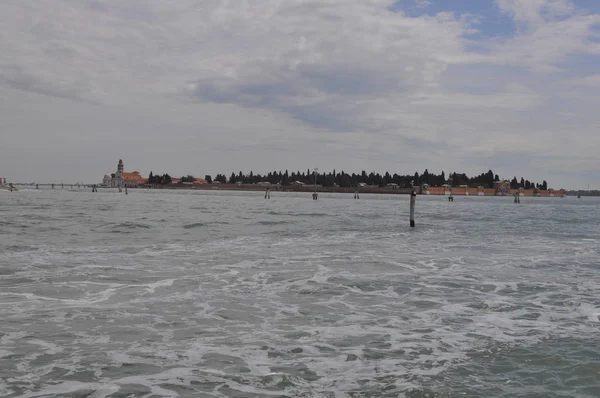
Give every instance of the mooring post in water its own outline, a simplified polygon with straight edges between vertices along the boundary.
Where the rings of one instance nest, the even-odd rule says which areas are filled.
[[[359,193],[357,189],[354,194],[354,199],[359,199]]]
[[[268,187],[265,192],[265,199],[270,199],[270,190]]]
[[[39,184],[36,184],[36,189],[39,189]]]
[[[55,187],[55,184],[51,184],[52,189],[56,188]]]
[[[318,168],[314,168],[314,193],[312,194],[313,200],[318,200],[317,187],[317,176]]]
[[[61,183],[61,189],[64,189],[64,183]]]
[[[414,216],[415,211],[416,193],[413,187],[410,196],[410,227],[415,227],[415,223]]]
[[[125,194],[128,195],[128,189],[126,185],[125,188]]]
[[[13,192],[13,183],[11,183],[9,184],[10,190],[10,192]]]

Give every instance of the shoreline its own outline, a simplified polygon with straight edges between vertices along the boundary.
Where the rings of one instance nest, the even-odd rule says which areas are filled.
[[[452,196],[514,196],[516,192],[522,197],[565,197],[564,192],[551,190],[534,192],[534,190],[513,190],[509,191],[503,195],[497,193],[494,189],[462,188],[452,188],[452,190],[448,191],[441,187],[429,187],[425,192],[419,187],[415,188],[416,193],[420,195],[443,196],[450,196],[450,191]],[[205,184],[187,185],[173,184],[162,186],[151,187],[151,189],[190,190],[223,191],[247,191],[264,192],[268,189],[272,192],[300,192],[311,193],[315,191],[314,186],[301,187],[295,186],[272,186],[260,185],[216,184]],[[410,195],[413,189],[409,188],[362,187],[358,188],[351,187],[347,188],[337,187],[317,187],[315,192],[322,193],[344,193],[353,194],[356,192],[360,194],[391,194]],[[129,189],[149,189],[145,187],[132,188]]]

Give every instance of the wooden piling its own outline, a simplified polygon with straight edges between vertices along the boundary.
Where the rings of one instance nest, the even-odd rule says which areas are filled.
[[[411,192],[410,199],[410,227],[415,227],[415,222],[414,218],[415,208],[416,197],[416,193],[414,190]]]
[[[315,168],[314,171],[314,192],[312,196],[313,196],[313,200],[318,200],[317,187],[317,178],[318,168]]]

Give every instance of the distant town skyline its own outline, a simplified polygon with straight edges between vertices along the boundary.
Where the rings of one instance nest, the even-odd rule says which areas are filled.
[[[507,179],[524,176],[557,189],[600,189],[600,169],[597,158],[600,145],[598,101],[600,97],[600,3],[594,0],[469,0],[458,2],[439,0],[362,0],[228,2],[192,0],[169,2],[137,0],[118,2],[103,0],[84,2],[7,0],[0,3],[0,132],[0,176],[18,182],[96,182],[122,158],[128,171],[168,173],[176,177],[191,174],[199,177],[241,171],[302,170],[306,169],[411,173],[418,171],[476,174],[489,169]]]

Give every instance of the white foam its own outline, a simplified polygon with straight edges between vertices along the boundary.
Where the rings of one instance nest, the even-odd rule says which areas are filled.
[[[150,293],[154,293],[157,288],[162,287],[170,287],[174,283],[175,279],[164,279],[166,280],[162,280],[152,283],[138,286],[145,286],[149,288],[148,291]]]
[[[12,351],[4,350],[5,349],[0,349],[0,358],[6,357],[15,354]]]
[[[583,303],[579,306],[579,313],[580,313],[587,318],[590,322],[594,322],[596,323],[600,322],[600,308],[597,308],[591,304]]]
[[[113,386],[100,383],[87,383],[75,381],[65,381],[54,385],[47,386],[36,392],[29,392],[20,396],[23,398],[30,398],[54,395],[59,396],[84,390],[101,391]]]

